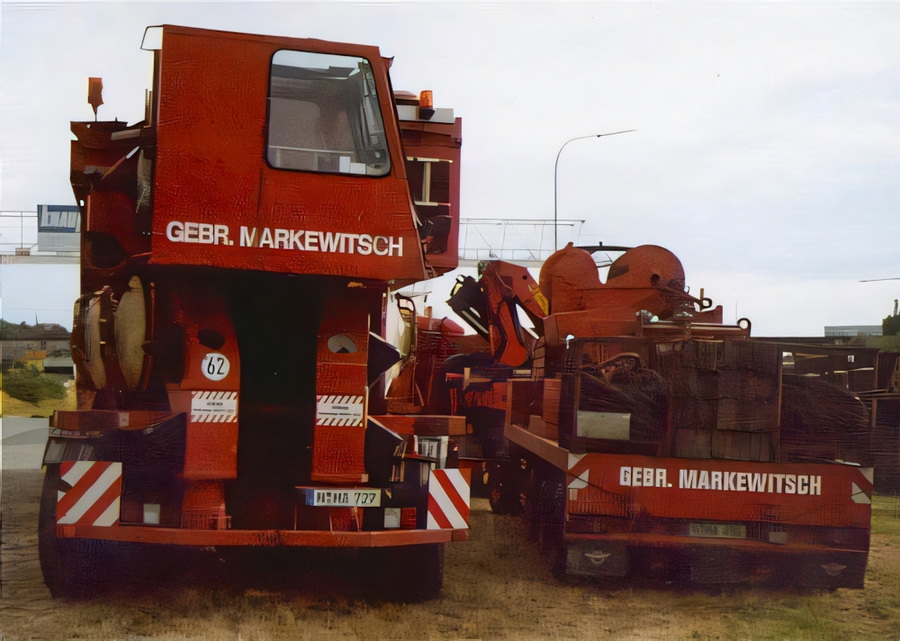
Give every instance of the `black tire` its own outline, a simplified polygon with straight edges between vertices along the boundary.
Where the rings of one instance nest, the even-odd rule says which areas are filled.
[[[512,469],[512,461],[493,461],[488,463],[487,482],[487,494],[492,513],[500,515],[517,514],[521,513],[522,506],[518,482]]]
[[[56,533],[56,517],[57,493],[60,483],[58,465],[48,465],[46,468],[39,509],[39,526],[38,539],[40,565],[44,580],[54,598],[70,596],[74,596],[73,583],[74,577],[69,565],[72,555],[70,542],[58,539]]]
[[[537,469],[538,481],[537,485],[536,510],[537,523],[536,534],[541,553],[548,559],[551,572],[557,579],[565,579],[566,575],[567,553],[565,541],[565,473],[547,464],[541,464]]]
[[[56,536],[56,520],[57,493],[61,486],[58,464],[46,466],[39,512],[39,560],[45,583],[54,598],[84,599],[109,589],[116,572],[116,555],[113,542],[87,539],[61,539]]]
[[[428,601],[439,597],[443,586],[444,556],[444,544],[421,544],[416,545],[376,548],[363,548],[358,551],[366,583],[367,597],[377,600],[411,603]]]
[[[505,489],[501,481],[496,478],[496,474],[491,474],[488,478],[487,489],[489,504],[493,514],[502,515],[510,514],[512,510],[510,504],[510,500],[505,494]]]

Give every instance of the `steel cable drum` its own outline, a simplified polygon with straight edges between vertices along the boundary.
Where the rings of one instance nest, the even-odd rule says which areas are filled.
[[[651,245],[643,245],[629,250],[615,260],[610,266],[606,286],[627,287],[647,287],[657,283],[680,289],[684,288],[685,276],[683,267],[679,259],[670,251],[662,247]]]
[[[563,312],[605,308],[629,316],[633,316],[635,300],[641,300],[640,290],[647,290],[648,299],[659,298],[658,288],[676,292],[685,292],[685,274],[681,262],[670,250],[654,245],[644,245],[628,250],[611,263],[605,283],[601,281],[597,266],[590,252],[574,247],[571,243],[546,260],[540,272],[539,287],[549,301],[550,313],[557,314]],[[667,305],[664,301],[658,301],[656,306],[661,306],[659,312],[664,312]],[[645,304],[653,306],[652,299]]]

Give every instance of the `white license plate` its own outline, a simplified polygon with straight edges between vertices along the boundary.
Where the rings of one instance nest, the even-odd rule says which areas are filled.
[[[691,523],[689,526],[689,535],[693,537],[722,538],[746,538],[746,526],[738,524],[716,523]]]
[[[382,489],[362,488],[306,488],[306,504],[312,506],[349,507],[380,507]]]

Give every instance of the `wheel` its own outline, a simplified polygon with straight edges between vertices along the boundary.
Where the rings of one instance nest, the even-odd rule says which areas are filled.
[[[38,540],[40,567],[46,584],[54,598],[72,598],[79,599],[89,597],[110,587],[116,566],[116,555],[113,542],[85,539],[61,539],[57,537],[56,522],[57,494],[64,487],[59,474],[59,466],[55,464],[46,467],[39,510]]]
[[[522,479],[519,492],[519,500],[521,507],[521,513],[525,522],[527,535],[529,540],[538,542],[540,538],[541,509],[540,500],[540,481],[534,463],[526,458],[522,458],[520,464],[522,472]]]
[[[379,600],[405,602],[422,602],[439,597],[443,584],[444,552],[444,544],[422,544],[416,545],[376,548],[360,548],[359,555],[366,582],[366,587],[370,597]]]
[[[509,469],[512,464],[508,461],[498,461],[488,463],[487,482],[487,491],[489,503],[493,513],[498,515],[517,514],[521,511],[520,491],[513,472]]]
[[[566,508],[565,481],[564,472],[543,464],[539,469],[540,479],[538,485],[537,508],[537,539],[541,552],[549,561],[549,566],[554,577],[561,580],[566,579],[567,553],[565,539],[565,512]]]
[[[505,489],[502,483],[496,477],[496,475],[490,475],[488,478],[488,497],[490,508],[494,514],[503,515],[508,514],[512,511],[510,503],[509,497],[505,496]]]

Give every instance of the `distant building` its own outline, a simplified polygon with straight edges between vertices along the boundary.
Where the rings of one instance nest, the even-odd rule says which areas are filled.
[[[869,336],[882,336],[882,325],[855,325],[853,326],[825,326],[823,334],[827,337],[846,337]]]
[[[41,323],[34,325],[9,323],[0,319],[0,360],[4,369],[17,362],[33,364],[43,369],[48,362],[52,370],[59,373],[68,373],[72,371],[70,348],[70,332],[60,325],[52,323]]]
[[[80,247],[80,209],[72,205],[42,205],[37,205],[37,211],[0,211],[0,292],[3,292],[3,278],[12,278],[11,273],[25,279],[32,266],[38,266],[46,276],[49,272],[58,277],[51,288],[53,292],[63,291],[64,300],[60,300],[58,311],[71,308],[71,303],[78,295],[77,287],[69,294],[65,293],[71,282],[77,282]],[[73,370],[69,345],[70,332],[56,323],[39,323],[35,314],[36,325],[10,323],[0,319],[0,360],[4,369],[17,362],[33,364],[49,372],[68,373]],[[30,308],[29,300],[8,300],[9,306],[20,310]],[[0,296],[0,314],[3,310],[3,300]]]

